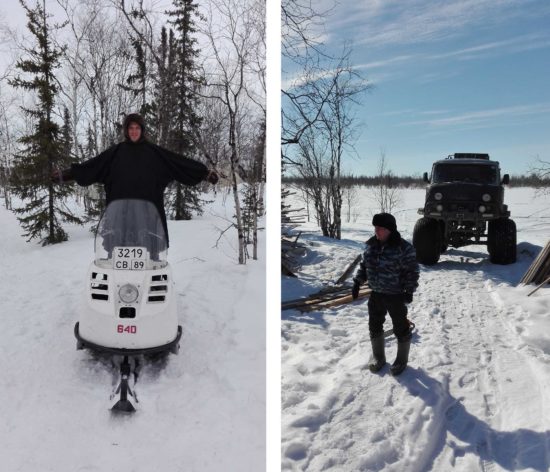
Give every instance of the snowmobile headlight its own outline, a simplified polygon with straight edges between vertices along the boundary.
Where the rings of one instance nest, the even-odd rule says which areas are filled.
[[[437,191],[434,195],[435,200],[442,200],[443,196],[442,193],[438,192]]]
[[[130,284],[127,284],[122,286],[119,290],[119,296],[121,300],[125,303],[132,303],[136,301],[139,295],[139,291],[138,290],[135,286]]]
[[[485,202],[489,202],[491,200],[491,196],[487,193],[482,195],[482,200]]]
[[[480,205],[479,208],[478,207],[480,213],[485,213],[486,209],[487,208],[483,205]]]

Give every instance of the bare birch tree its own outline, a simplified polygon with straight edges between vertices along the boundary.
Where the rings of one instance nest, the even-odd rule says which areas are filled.
[[[13,99],[8,99],[2,95],[3,88],[0,81],[0,189],[4,202],[5,209],[12,209],[10,188],[9,184],[11,175],[12,162],[12,158],[15,148],[15,140],[9,122],[9,118],[13,104]]]
[[[382,149],[380,152],[380,157],[378,163],[376,176],[378,183],[378,185],[372,189],[372,197],[378,206],[380,211],[386,213],[390,213],[401,203],[401,193],[397,182],[391,170],[388,165],[386,157],[386,152]]]
[[[206,86],[208,96],[220,101],[224,106],[228,121],[227,133],[225,140],[228,146],[230,179],[235,208],[235,223],[238,239],[238,264],[245,264],[247,254],[239,189],[240,176],[245,158],[242,153],[245,148],[242,144],[243,131],[242,122],[247,117],[246,101],[250,99],[252,89],[250,82],[254,76],[253,64],[254,60],[253,52],[258,43],[254,6],[259,0],[240,1],[226,0],[212,0],[209,5],[209,10],[206,14],[207,22],[204,31],[212,56],[210,61],[215,70]]]
[[[341,175],[342,163],[345,153],[354,153],[353,145],[356,135],[354,123],[355,118],[352,111],[353,106],[358,104],[360,96],[367,89],[367,84],[353,69],[348,60],[349,51],[335,67],[330,69],[310,83],[302,85],[310,96],[318,97],[323,103],[320,110],[314,109],[316,121],[304,129],[298,141],[299,151],[297,170],[307,183],[306,187],[316,209],[319,224],[324,236],[341,239],[343,192],[342,194]]]
[[[531,172],[538,179],[537,192],[544,194],[550,194],[550,189],[548,186],[548,182],[550,179],[550,161],[544,160],[538,156],[535,161],[531,166]]]

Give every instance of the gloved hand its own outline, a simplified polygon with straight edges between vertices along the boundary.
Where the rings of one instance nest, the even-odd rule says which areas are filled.
[[[60,169],[56,169],[54,170],[53,170],[50,176],[50,178],[51,182],[56,183],[62,183],[62,172]]]
[[[212,170],[210,170],[208,176],[207,174],[206,180],[210,183],[214,185],[218,182],[219,178],[219,177],[216,171]]]
[[[412,303],[413,299],[413,295],[414,294],[405,292],[404,295],[404,300],[406,304],[408,304]]]
[[[67,181],[73,180],[73,177],[71,172],[71,168],[68,168],[63,170],[57,169],[53,170],[50,176],[50,178],[51,182],[60,184]]]
[[[358,280],[354,279],[354,283],[351,291],[353,300],[357,299],[359,295],[360,286],[361,284]]]

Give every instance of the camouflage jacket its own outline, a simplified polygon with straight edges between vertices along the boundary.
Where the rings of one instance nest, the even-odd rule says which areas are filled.
[[[381,244],[374,236],[366,242],[366,249],[354,280],[363,283],[367,281],[370,288],[375,292],[391,294],[414,293],[418,285],[419,273],[419,268],[414,247],[408,242],[401,238],[398,231],[392,233],[386,244]]]

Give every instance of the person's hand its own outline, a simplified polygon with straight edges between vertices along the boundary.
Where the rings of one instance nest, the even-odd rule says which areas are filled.
[[[50,176],[50,179],[52,183],[63,183],[62,172],[60,169],[56,169],[54,170],[53,170]]]
[[[219,177],[216,171],[212,170],[210,170],[208,176],[207,174],[206,180],[210,183],[214,185],[218,182],[219,178]]]
[[[62,169],[57,169],[53,170],[50,176],[50,179],[52,183],[62,184],[62,183],[70,181],[74,179],[73,175],[72,174],[71,168],[66,168],[68,169],[60,170]]]
[[[404,295],[404,300],[406,304],[408,304],[412,303],[413,299],[413,295],[414,294],[405,292]]]
[[[357,280],[354,279],[354,283],[351,291],[352,295],[352,299],[354,300],[358,298],[359,294],[360,287],[361,283]]]

